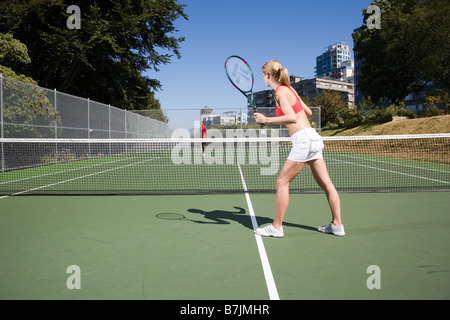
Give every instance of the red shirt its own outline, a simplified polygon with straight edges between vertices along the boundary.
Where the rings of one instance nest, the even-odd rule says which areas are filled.
[[[294,94],[296,98],[296,102],[292,107],[296,115],[297,114],[303,110],[300,100],[296,93],[295,93],[291,87],[288,87]],[[284,114],[281,108],[280,108],[277,103],[276,113],[278,117],[283,116]],[[276,91],[281,87],[287,87],[283,85],[281,85],[277,87]]]
[[[206,138],[206,134],[207,130],[206,126],[203,125],[201,128],[202,136],[202,138]]]

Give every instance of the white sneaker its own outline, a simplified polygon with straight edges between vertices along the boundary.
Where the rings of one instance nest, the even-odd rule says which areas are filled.
[[[321,232],[329,234],[333,234],[337,236],[344,236],[345,234],[345,232],[343,224],[342,224],[339,226],[335,226],[331,223],[329,223],[329,224],[321,226],[318,227],[318,231]]]
[[[271,237],[275,237],[279,238],[284,237],[284,235],[283,228],[281,227],[278,229],[272,226],[274,225],[271,224],[263,228],[259,228],[256,230],[256,234],[262,236]]]

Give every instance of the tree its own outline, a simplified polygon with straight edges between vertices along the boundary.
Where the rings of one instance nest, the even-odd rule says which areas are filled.
[[[441,89],[442,90],[437,90],[432,94],[428,95],[425,99],[425,101],[424,105],[425,105],[431,109],[435,110],[438,105],[442,106],[443,112],[443,113],[448,114],[450,109],[450,101],[449,92],[450,91]]]
[[[12,34],[0,34],[0,64],[6,67],[14,69],[21,65],[30,64],[31,60],[28,54],[27,49],[25,45],[19,41],[13,38]]]
[[[450,9],[450,3],[445,0],[380,0],[372,2],[381,9],[381,29],[369,29],[366,24],[369,14],[363,9],[363,26],[353,33],[356,57],[364,62],[361,70],[362,74],[358,83],[358,87],[366,96],[370,96],[376,104],[384,98],[397,105],[410,93],[419,91],[430,81],[444,86],[449,90],[450,56]]]
[[[419,1],[412,11],[410,18],[408,29],[404,31],[408,33],[408,39],[413,54],[412,62],[415,69],[420,71],[425,81],[431,81],[444,86],[449,94],[450,82],[450,2],[446,0],[428,0],[426,1]]]
[[[19,41],[13,38],[12,34],[4,34],[0,33],[0,73],[5,77],[27,83],[36,85],[36,81],[29,77],[22,75],[16,73],[13,69],[18,69],[22,66],[31,62],[27,49],[25,45]]]
[[[44,122],[49,122],[51,129],[55,123],[60,123],[59,115],[49,101],[44,90],[36,86],[36,81],[29,77],[17,73],[11,68],[14,68],[31,63],[26,46],[18,40],[14,39],[11,34],[0,34],[0,72],[3,77],[10,78],[2,80],[2,117],[4,125],[3,131],[4,137],[39,138],[49,136],[49,128],[42,128],[38,125],[33,127],[32,124],[39,124]],[[26,123],[32,125],[30,126],[21,126]],[[19,80],[17,81],[12,81],[8,79]]]
[[[176,0],[104,0],[88,1],[40,0],[32,1],[9,0],[0,2],[0,32],[8,32],[27,46],[32,63],[22,66],[17,71],[32,77],[38,81],[39,85],[108,104],[124,109],[135,110],[142,110],[161,107],[152,94],[161,87],[159,81],[142,75],[147,70],[157,70],[159,65],[169,63],[174,54],[180,59],[179,45],[185,38],[176,38],[171,35],[177,31],[173,23],[180,17],[187,19],[183,5],[178,4]],[[71,4],[80,7],[81,19],[80,29],[69,29],[66,24],[72,12],[67,13],[67,9]]]
[[[317,107],[321,107],[321,125],[324,126],[329,122],[333,124],[337,124],[337,120],[338,112],[349,107],[343,96],[339,92],[331,90],[324,90],[318,94],[314,100],[314,105]]]

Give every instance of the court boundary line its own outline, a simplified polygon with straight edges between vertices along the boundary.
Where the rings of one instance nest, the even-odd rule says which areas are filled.
[[[280,300],[274,279],[271,269],[267,254],[261,236],[256,234],[256,230],[258,227],[255,214],[242,171],[240,166],[238,163],[238,167],[242,183],[244,190],[247,203],[256,241],[265,279],[269,295],[270,300]]]
[[[334,158],[329,158],[330,160],[358,166],[371,169],[382,171],[395,174],[402,175],[418,179],[422,179],[430,181],[442,183],[446,184],[450,184],[450,182],[439,180],[421,176],[419,176],[398,171],[394,171],[387,169],[377,167],[373,167],[368,165],[361,164],[354,162],[347,161]]]
[[[370,156],[372,155],[360,154],[361,155],[365,157],[360,157],[352,156],[347,154],[343,154],[343,156],[348,158],[355,159],[362,159],[365,161],[369,161],[386,164],[395,165],[400,167],[404,167],[418,169],[428,171],[432,171],[445,174],[450,173],[450,171],[447,171],[439,169],[430,168],[418,166],[415,166],[401,163],[397,163],[390,161],[381,160],[375,159],[371,159],[364,156]],[[389,158],[393,160],[406,161],[411,161],[411,159],[391,158]],[[420,163],[424,162],[419,160],[418,160],[414,160],[412,161],[417,161]],[[436,164],[440,164],[438,163],[433,163]],[[376,155],[374,156],[378,156],[380,155]]]
[[[127,161],[131,159],[135,159],[139,157],[131,157],[133,158],[122,159],[101,163],[91,165],[77,168],[72,168],[65,170],[51,172],[44,174],[27,177],[21,178],[19,179],[2,182],[0,182],[0,185],[19,182],[47,176],[55,175],[63,173],[73,172],[74,171],[88,169],[99,166],[116,163],[116,162]],[[70,162],[62,162],[60,163],[56,163],[50,164],[50,166],[62,164],[72,163]],[[76,160],[74,161],[87,161],[96,158],[92,158],[88,159],[84,159]],[[33,169],[38,167],[40,166],[36,166],[36,167],[20,169],[19,170]]]
[[[10,196],[14,196],[26,193],[33,191],[42,189],[69,182],[100,174],[128,167],[142,163],[154,160],[155,159],[149,159],[147,160],[142,161],[135,163],[129,164],[119,167],[117,167],[89,174],[82,176],[80,176],[66,180],[61,181],[43,186],[41,186],[22,191],[17,192],[9,195],[4,196],[0,196],[0,200],[6,198]]]

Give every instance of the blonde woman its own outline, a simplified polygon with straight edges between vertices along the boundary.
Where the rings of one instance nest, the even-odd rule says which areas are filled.
[[[341,220],[340,197],[329,176],[325,162],[322,156],[323,142],[321,136],[311,127],[308,119],[313,113],[303,102],[294,89],[290,86],[288,70],[275,60],[270,60],[262,68],[264,80],[268,87],[272,87],[275,91],[276,111],[277,117],[267,117],[259,113],[255,113],[256,122],[263,123],[281,124],[287,126],[292,142],[292,149],[280,172],[276,182],[277,189],[276,198],[275,217],[272,224],[256,230],[256,233],[262,236],[283,237],[284,235],[282,224],[289,202],[289,184],[300,172],[306,163],[309,167],[316,181],[325,193],[329,203],[332,215],[331,223],[318,227],[318,231],[333,234],[337,236],[344,236],[345,232]]]

